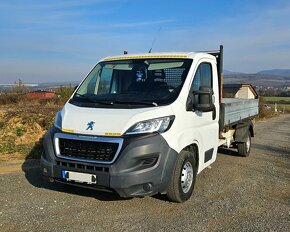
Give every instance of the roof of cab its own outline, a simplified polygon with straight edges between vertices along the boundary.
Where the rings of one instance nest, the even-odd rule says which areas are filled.
[[[189,53],[183,52],[177,52],[173,53],[151,53],[133,54],[127,54],[119,56],[105,57],[107,58],[102,59],[102,61],[112,61],[119,60],[138,59],[154,59],[152,58],[159,59],[165,58],[170,59],[182,59],[186,58],[193,59],[197,56],[202,54],[203,56],[210,57],[212,58],[213,56],[209,54],[205,53],[195,52],[187,52]]]

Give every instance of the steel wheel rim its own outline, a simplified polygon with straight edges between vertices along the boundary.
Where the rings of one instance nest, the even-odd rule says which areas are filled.
[[[246,146],[247,152],[249,152],[250,148],[250,137],[249,136],[247,137]]]
[[[186,162],[182,168],[181,177],[181,187],[183,192],[186,193],[189,191],[192,185],[193,181],[193,170],[192,166],[190,162]]]

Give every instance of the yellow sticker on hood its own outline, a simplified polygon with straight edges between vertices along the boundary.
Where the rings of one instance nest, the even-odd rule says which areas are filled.
[[[105,135],[108,136],[120,136],[121,134],[122,133],[110,132],[105,132]]]
[[[62,127],[62,132],[73,133],[74,133],[74,130],[63,128]]]

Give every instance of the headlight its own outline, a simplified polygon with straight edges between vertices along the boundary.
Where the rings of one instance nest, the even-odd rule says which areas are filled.
[[[61,111],[60,111],[58,112],[57,112],[54,122],[54,126],[59,129],[61,130],[62,128],[62,120]]]
[[[168,117],[157,118],[139,122],[129,128],[125,134],[129,135],[132,134],[150,133],[153,132],[159,132],[161,133],[167,131],[171,126],[173,122],[175,117],[173,116],[166,116]]]

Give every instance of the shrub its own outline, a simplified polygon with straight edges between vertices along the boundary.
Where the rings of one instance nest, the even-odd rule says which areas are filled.
[[[4,128],[5,124],[4,120],[0,120],[0,129]]]
[[[25,129],[18,127],[16,129],[16,135],[19,137],[23,135],[24,135],[25,131],[26,133]]]
[[[28,92],[28,88],[24,85],[21,79],[19,79],[18,82],[14,82],[14,85],[12,87],[11,92],[19,95],[23,95],[23,94]]]
[[[265,99],[263,96],[260,96],[259,99],[259,118],[265,118],[272,117],[274,114],[273,110],[271,109],[266,108]]]
[[[61,99],[68,100],[74,91],[74,88],[72,87],[60,87],[60,88],[57,94],[58,94]]]
[[[6,94],[1,94],[0,97],[0,105],[16,104],[18,103],[25,98],[26,98],[25,94],[21,94],[9,93],[4,93]]]

